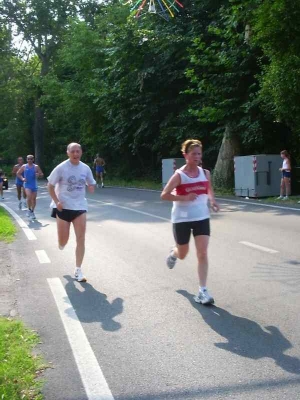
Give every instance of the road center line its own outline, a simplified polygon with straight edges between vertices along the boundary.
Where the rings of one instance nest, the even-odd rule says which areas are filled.
[[[51,261],[48,256],[45,250],[36,250],[35,252],[40,263],[43,264],[47,263],[51,263]]]
[[[110,390],[92,349],[87,338],[82,326],[70,301],[63,285],[59,278],[48,278],[47,280],[53,295],[55,301],[68,338],[87,396],[89,400],[115,400]]]
[[[119,208],[122,209],[138,213],[144,215],[148,216],[165,221],[170,222],[170,219],[158,216],[157,215],[145,212],[131,208],[123,206],[118,205],[113,203],[104,202],[102,201],[89,198],[87,199],[90,201],[101,203],[101,204]]]
[[[255,244],[250,242],[244,241],[240,241],[239,243],[252,248],[269,253],[273,254],[278,253],[278,251]]]
[[[22,229],[29,241],[30,240],[37,240],[37,238],[30,228],[27,225],[23,219],[9,207],[5,204],[0,204],[0,205],[8,211],[13,217],[17,222]]]

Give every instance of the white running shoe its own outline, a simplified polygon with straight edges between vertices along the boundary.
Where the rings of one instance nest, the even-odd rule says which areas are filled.
[[[214,304],[214,299],[209,293],[207,289],[203,289],[205,290],[199,290],[199,291],[198,295],[194,297],[195,302],[203,304],[203,305]]]
[[[283,200],[284,198],[284,196],[280,196],[275,199],[277,200]]]
[[[19,201],[19,207],[18,205],[20,211],[21,209],[22,211],[22,201]]]
[[[289,198],[290,197],[286,196],[282,199],[285,200],[289,200]]]
[[[31,211],[31,213],[30,217],[32,220],[36,220],[36,217],[33,211]]]
[[[74,271],[75,279],[79,282],[85,282],[87,281],[86,277],[82,274],[82,272],[81,268],[75,268],[75,273]]]
[[[173,269],[175,266],[177,260],[177,256],[176,258],[172,253],[173,253],[173,249],[171,249],[170,253],[166,260],[167,265],[169,269]]]

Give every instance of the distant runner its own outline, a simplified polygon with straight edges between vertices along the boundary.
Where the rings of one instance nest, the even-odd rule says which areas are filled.
[[[197,254],[198,261],[199,291],[198,295],[194,298],[197,303],[206,304],[213,304],[214,300],[206,287],[208,271],[208,258],[207,251],[209,242],[210,230],[210,215],[208,207],[208,198],[214,211],[219,211],[219,207],[215,200],[210,177],[210,172],[198,166],[202,161],[202,145],[199,140],[191,139],[185,141],[182,145],[181,149],[186,161],[186,165],[175,171],[162,192],[161,197],[164,200],[173,201],[172,215],[171,218],[173,225],[173,233],[176,243],[167,259],[167,266],[171,269],[174,267],[178,258],[182,260],[185,258],[189,250],[189,244],[191,232],[193,233]]]
[[[17,177],[24,182],[24,186],[27,198],[27,202],[28,210],[27,216],[31,219],[37,219],[34,212],[36,205],[36,201],[37,193],[38,189],[37,178],[42,177],[44,175],[42,171],[38,165],[34,164],[34,155],[27,155],[27,164],[24,164],[17,172]]]
[[[281,151],[280,155],[283,160],[282,168],[279,169],[282,175],[280,189],[280,196],[276,199],[281,200],[288,200],[291,193],[291,165],[290,156],[287,150],[282,150],[284,151]],[[284,195],[285,192],[285,197]]]
[[[16,180],[15,182],[17,190],[17,197],[19,201],[19,208],[21,211],[22,207],[22,192],[23,194],[23,205],[25,209],[27,207],[26,200],[26,194],[23,180],[20,180],[17,175],[18,170],[23,166],[24,162],[24,161],[23,157],[18,157],[17,162],[18,160],[18,164],[15,165],[12,170],[12,175],[16,175]],[[22,177],[24,180],[24,172],[23,170]]]
[[[5,175],[1,169],[0,171],[0,196],[2,200],[4,200],[3,191],[3,180]]]
[[[86,215],[87,209],[87,201],[85,197],[86,189],[86,184],[90,193],[93,193],[96,183],[91,170],[89,166],[80,161],[82,154],[82,150],[80,144],[76,143],[70,143],[67,147],[67,154],[69,159],[58,165],[51,173],[48,178],[48,189],[52,200],[51,204],[52,212],[51,216],[56,218],[57,223],[58,241],[59,249],[63,250],[69,239],[70,228],[71,222],[73,225],[77,241],[76,252],[76,266],[74,274],[77,281],[81,282],[85,282],[86,278],[83,274],[81,268],[85,250]]]
[[[103,158],[99,157],[99,154],[97,154],[95,160],[94,159],[94,164],[96,171],[96,176],[97,186],[99,189],[99,183],[101,179],[101,187],[104,188],[104,177],[105,169],[104,171],[105,162]]]

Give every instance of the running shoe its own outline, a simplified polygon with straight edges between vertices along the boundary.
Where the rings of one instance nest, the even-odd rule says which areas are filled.
[[[214,299],[209,293],[207,289],[203,289],[205,290],[199,290],[199,291],[198,295],[194,297],[195,302],[203,304],[203,305],[214,304]]]
[[[104,188],[104,183],[102,183],[101,187]]]
[[[31,210],[28,210],[26,214],[26,215],[29,219],[31,216]]]
[[[74,271],[75,279],[79,282],[85,282],[87,281],[86,277],[82,274],[81,268],[75,268],[75,273]]]
[[[285,198],[282,196],[278,196],[280,197],[276,198],[276,200],[283,200]]]
[[[36,220],[36,217],[33,211],[31,211],[31,213],[30,217],[32,220]]]
[[[282,199],[285,200],[289,200],[289,198],[290,197],[286,196]]]
[[[20,201],[19,204],[19,210],[22,210],[22,201]]]
[[[176,258],[172,253],[173,253],[173,249],[171,249],[171,251],[169,255],[166,260],[167,265],[169,269],[173,269],[175,266],[177,260],[177,256]]]

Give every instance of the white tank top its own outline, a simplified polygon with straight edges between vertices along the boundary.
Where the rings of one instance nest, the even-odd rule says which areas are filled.
[[[285,158],[283,161],[282,168],[287,171],[290,171],[287,160]]]
[[[196,178],[192,178],[187,175],[181,170],[185,167],[181,167],[183,168],[174,171],[179,174],[181,179],[181,184],[175,188],[176,194],[179,195],[186,195],[190,193],[196,193],[198,196],[196,200],[192,201],[177,201],[173,202],[173,206],[172,210],[171,219],[172,223],[186,222],[203,220],[209,218],[210,216],[208,205],[208,181],[202,168],[198,167],[199,173]]]

